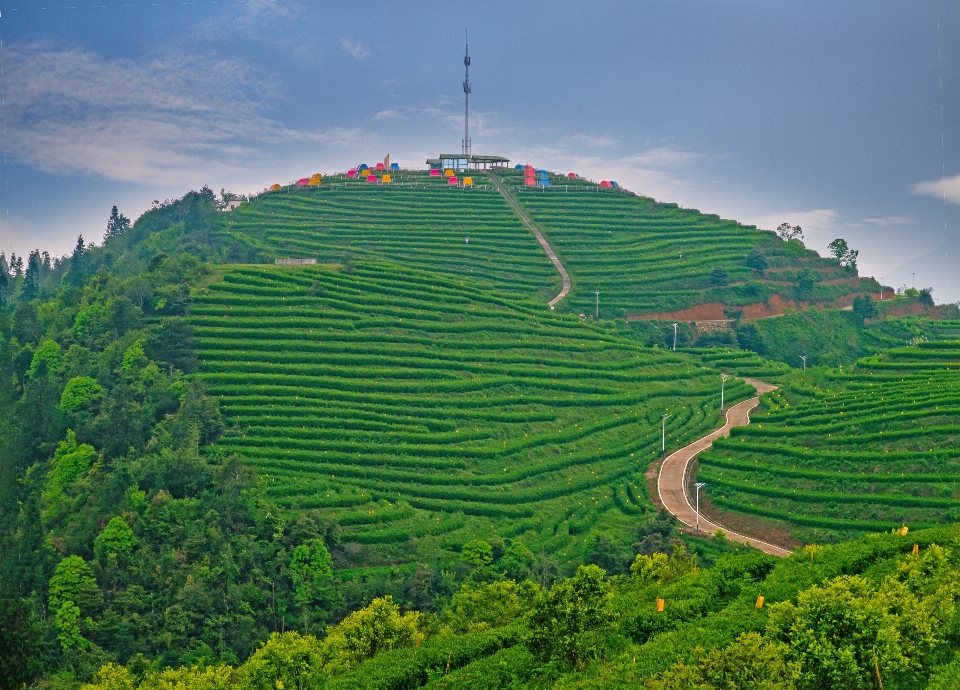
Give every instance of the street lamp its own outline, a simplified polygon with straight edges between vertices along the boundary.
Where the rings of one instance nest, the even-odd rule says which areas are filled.
[[[912,280],[912,288],[915,289],[915,272],[911,272]]]
[[[662,417],[662,455],[665,455],[665,420],[671,415],[665,414]]]
[[[599,291],[595,291],[596,297],[596,313],[595,318],[599,319]]]
[[[724,389],[725,381],[731,377],[725,374],[721,374],[722,381],[721,390],[721,403],[720,410],[722,413],[724,406]]]
[[[806,360],[807,356],[805,355],[798,355],[798,357],[802,359],[803,363],[803,371],[805,371]]]
[[[677,339],[677,329],[678,325],[677,323],[673,323],[672,325],[674,329],[674,336],[673,349],[674,353],[676,351]]]
[[[698,482],[694,484],[696,491],[696,532],[699,533],[699,490],[706,484],[702,482]]]

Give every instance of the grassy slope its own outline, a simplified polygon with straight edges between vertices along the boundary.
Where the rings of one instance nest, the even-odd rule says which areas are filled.
[[[855,368],[794,372],[781,383],[781,390],[764,397],[764,410],[753,415],[754,426],[735,430],[730,439],[718,441],[710,452],[701,454],[698,478],[711,485],[713,502],[721,508],[785,520],[797,537],[805,541],[831,540],[892,527],[954,521],[960,514],[960,464],[955,447],[960,423],[960,341],[939,341],[888,350],[885,354],[861,359]]]
[[[488,284],[510,294],[546,301],[560,291],[561,278],[534,238],[491,184],[484,187],[482,177],[472,189],[453,187],[424,173],[413,172],[396,175],[394,184],[376,185],[349,181],[342,177],[325,178],[323,187],[264,194],[229,214],[224,232],[275,257],[313,257],[322,262],[344,262],[348,255],[386,259],[444,274],[470,277],[472,282]]]
[[[408,538],[436,535],[453,548],[476,535],[521,536],[532,549],[546,549],[564,563],[576,561],[592,530],[606,530],[629,545],[637,514],[649,506],[643,473],[660,450],[660,415],[669,412],[668,445],[675,446],[698,437],[717,422],[719,377],[689,356],[638,347],[636,343],[571,316],[559,315],[536,302],[513,302],[463,281],[390,264],[358,260],[352,274],[325,267],[232,269],[194,298],[191,319],[199,331],[203,374],[235,429],[218,443],[223,450],[240,452],[260,470],[271,495],[287,506],[323,507],[345,527],[344,541],[376,545],[364,563],[413,561]],[[727,387],[727,401],[745,398],[753,389],[732,380]]]
[[[776,292],[789,299],[795,295],[793,276],[803,266],[817,270],[824,281],[835,281],[848,275],[845,270],[809,251],[802,259],[783,256],[783,243],[769,232],[712,215],[612,190],[600,190],[594,183],[555,176],[547,189],[523,188],[521,172],[499,173],[546,235],[573,278],[574,290],[561,308],[578,312],[593,313],[596,290],[601,292],[601,310],[607,318],[622,318],[625,313],[655,313],[672,311],[707,302],[740,305],[764,301]],[[817,284],[805,299],[830,301],[853,290],[858,280]],[[748,253],[757,246],[765,252],[771,265],[762,278],[744,264]],[[710,283],[710,272],[719,266],[728,272],[730,285],[719,288]]]

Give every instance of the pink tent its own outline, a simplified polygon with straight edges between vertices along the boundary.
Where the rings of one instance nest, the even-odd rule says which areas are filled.
[[[346,172],[348,178],[349,177],[355,177],[357,173],[357,171],[355,170],[350,170]]]
[[[452,176],[446,179],[448,179],[448,184],[458,184],[458,180],[456,176]]]
[[[377,182],[377,178],[376,176],[371,174],[366,178],[368,183],[375,183]]]
[[[385,164],[379,161],[376,165],[376,170],[381,171],[385,169]]]
[[[431,169],[430,172],[430,176],[433,177],[439,177],[440,173],[439,169]]]
[[[567,176],[568,179],[577,179],[577,175],[574,173],[568,173]]]
[[[309,178],[302,178],[297,181],[297,185],[300,186],[307,186],[309,182]]]
[[[610,188],[611,186],[610,182],[605,180],[604,180],[600,182],[599,187],[604,188]]]

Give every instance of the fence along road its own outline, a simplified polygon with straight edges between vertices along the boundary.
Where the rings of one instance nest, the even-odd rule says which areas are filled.
[[[553,307],[571,291],[571,281],[569,275],[557,256],[538,228],[521,208],[517,202],[494,173],[490,172],[488,176],[501,194],[511,206],[523,222],[534,235],[562,277],[562,289],[558,295],[548,302],[549,306]]]
[[[692,527],[696,526],[696,512],[687,495],[686,484],[688,468],[694,457],[700,452],[710,447],[714,439],[729,436],[731,427],[748,425],[749,421],[749,412],[759,404],[759,397],[754,397],[729,408],[726,415],[726,422],[723,427],[673,453],[665,459],[661,467],[658,479],[658,492],[661,502],[666,510],[687,526]],[[788,549],[737,533],[724,530],[729,540],[747,544],[769,554],[784,557],[792,553]],[[700,515],[699,521],[701,533],[712,534],[722,528]],[[777,387],[755,379],[743,379],[757,390],[758,396]]]

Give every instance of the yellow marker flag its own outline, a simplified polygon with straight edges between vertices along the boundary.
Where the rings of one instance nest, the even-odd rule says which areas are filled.
[[[664,606],[665,604],[664,599],[660,598],[656,598],[656,607],[658,612],[663,612],[664,610]]]

